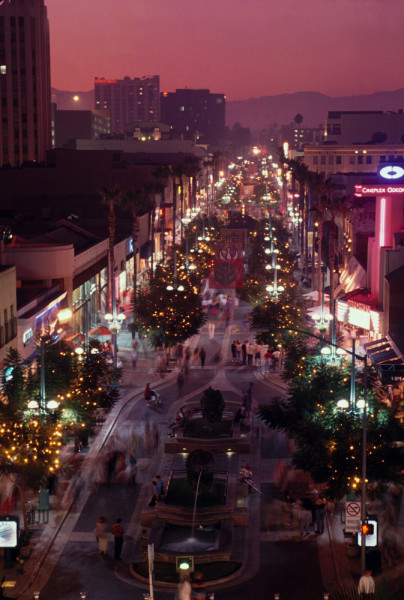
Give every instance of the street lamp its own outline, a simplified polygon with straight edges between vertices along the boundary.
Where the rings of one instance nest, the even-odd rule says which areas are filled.
[[[117,367],[117,355],[118,351],[117,346],[117,337],[118,333],[121,329],[122,323],[125,319],[125,315],[123,313],[115,314],[115,317],[112,313],[108,313],[103,316],[108,323],[108,327],[112,334],[113,346],[113,361],[114,367]]]

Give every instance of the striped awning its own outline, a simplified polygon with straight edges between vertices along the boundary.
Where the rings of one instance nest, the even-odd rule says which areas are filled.
[[[396,352],[392,346],[386,338],[382,338],[378,340],[370,342],[364,345],[365,350],[372,363],[375,367],[381,379],[384,384],[390,383],[402,379],[404,366],[401,358]]]

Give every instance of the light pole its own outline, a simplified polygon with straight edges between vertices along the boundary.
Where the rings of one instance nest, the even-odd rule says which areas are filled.
[[[108,327],[112,334],[113,348],[113,362],[115,369],[117,366],[117,356],[118,352],[117,343],[117,335],[121,328],[122,324],[125,319],[125,316],[122,312],[115,316],[111,313],[107,313],[104,317],[108,323]]]

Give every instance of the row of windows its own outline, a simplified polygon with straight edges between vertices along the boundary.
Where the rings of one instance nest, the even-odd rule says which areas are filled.
[[[325,154],[321,156],[313,156],[313,164],[316,165],[320,164],[323,165],[329,164],[330,166],[335,164],[340,165],[342,164],[342,155],[329,155],[328,158]],[[357,155],[349,155],[349,164],[373,164],[373,156],[369,155]],[[380,157],[380,163],[384,157]]]
[[[16,25],[17,19],[15,16],[11,16],[10,19],[10,24],[13,29]],[[21,27],[25,26],[24,25],[24,18],[23,16],[19,16],[18,19],[18,25]],[[0,28],[4,28],[4,18],[2,15],[0,18]]]

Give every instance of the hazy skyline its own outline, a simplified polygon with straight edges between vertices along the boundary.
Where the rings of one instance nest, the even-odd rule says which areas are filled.
[[[161,91],[173,91],[177,88],[209,88],[212,92],[223,93],[231,100],[301,91],[316,91],[333,96],[354,95],[404,87],[401,65],[404,55],[402,24],[404,17],[404,0],[114,0],[71,0],[67,3],[59,0],[45,0],[50,21],[52,86],[61,90],[86,91],[93,88],[93,77],[117,78],[159,74]]]

